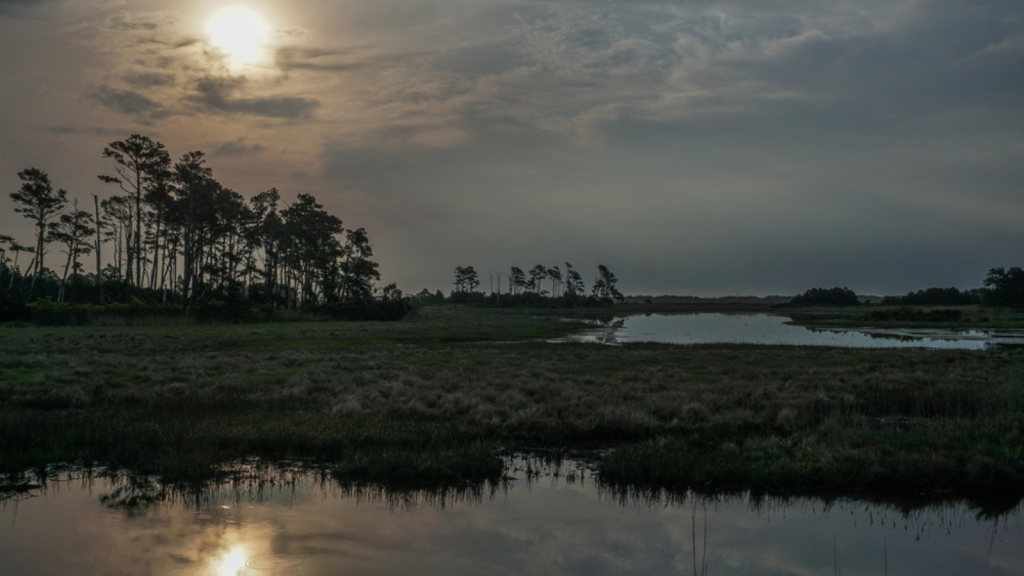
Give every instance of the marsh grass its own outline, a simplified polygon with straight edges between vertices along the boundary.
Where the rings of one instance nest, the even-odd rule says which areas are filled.
[[[785,308],[784,313],[792,318],[794,324],[822,328],[861,328],[866,327],[883,328],[965,330],[1024,330],[1024,314],[1018,310],[1002,309],[976,305],[964,306],[900,306],[875,305],[868,307],[842,307],[838,308],[812,307]]]
[[[909,349],[891,350],[772,346],[631,344],[618,347],[537,341],[570,333],[582,325],[546,315],[429,310],[400,323],[312,323],[115,329],[27,328],[0,331],[0,472],[17,472],[59,461],[127,468],[173,481],[197,481],[217,477],[223,463],[243,458],[300,460],[327,465],[337,480],[404,485],[489,480],[502,474],[502,456],[516,450],[589,450],[604,480],[622,485],[757,490],[785,493],[888,491],[973,494],[1024,493],[1024,352],[1012,350],[969,351]]]

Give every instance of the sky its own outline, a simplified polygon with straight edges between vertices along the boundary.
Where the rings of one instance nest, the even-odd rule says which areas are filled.
[[[102,152],[105,145],[138,132],[164,143],[175,158],[191,150],[204,151],[218,181],[248,197],[275,186],[289,202],[299,193],[311,193],[350,228],[366,227],[385,281],[406,291],[451,289],[455,266],[475,266],[488,290],[490,273],[570,262],[591,282],[599,263],[611,268],[624,294],[794,294],[816,286],[846,286],[863,294],[896,294],[934,286],[979,287],[991,267],[1024,266],[1024,4],[1018,0],[629,0],[261,0],[230,2],[211,0],[0,0],[0,231],[31,244],[31,230],[7,196],[19,188],[18,171],[37,166],[82,203],[116,193],[95,176],[113,172]],[[213,24],[226,13],[242,40],[233,40]]]

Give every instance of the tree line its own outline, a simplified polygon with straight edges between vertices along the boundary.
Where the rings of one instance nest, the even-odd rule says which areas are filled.
[[[564,272],[558,265],[550,267],[539,264],[525,271],[517,266],[512,266],[507,275],[491,272],[488,279],[488,292],[479,291],[482,283],[479,274],[473,266],[457,266],[454,271],[454,288],[447,298],[439,291],[432,293],[426,289],[413,296],[414,303],[421,305],[436,305],[446,303],[455,303],[500,306],[573,307],[605,305],[625,300],[616,286],[618,279],[605,265],[599,265],[596,278],[588,295],[582,275],[569,263],[565,262]]]
[[[103,304],[137,299],[183,307],[212,300],[238,300],[279,309],[300,310],[322,305],[374,300],[380,275],[365,228],[347,229],[340,218],[327,212],[312,194],[299,194],[294,202],[288,204],[273,187],[248,199],[216,180],[202,151],[189,151],[174,162],[164,144],[137,133],[105,147],[101,156],[110,160],[114,171],[97,177],[115,188],[115,194],[102,200],[94,195],[90,211],[63,188],[56,188],[45,171],[32,167],[17,173],[22,187],[10,194],[15,211],[33,223],[33,243],[23,245],[10,236],[0,234],[0,298],[25,302],[46,299],[62,302]],[[46,267],[55,246],[63,256],[55,269]],[[387,298],[402,298],[396,287],[388,286]],[[94,266],[84,260],[93,253]],[[107,250],[106,266],[100,252]]]
[[[1017,267],[1007,268],[991,268],[987,274],[982,288],[967,290],[960,290],[954,287],[944,288],[935,287],[911,292],[903,296],[887,296],[882,299],[882,305],[919,306],[962,306],[979,304],[996,307],[1024,308],[1024,269]],[[813,288],[793,298],[789,304],[795,306],[823,305],[828,306],[855,306],[860,304],[858,294],[847,288],[834,287],[832,288]]]

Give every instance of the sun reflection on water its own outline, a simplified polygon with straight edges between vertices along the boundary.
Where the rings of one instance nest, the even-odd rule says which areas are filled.
[[[249,555],[245,546],[239,545],[234,546],[216,560],[212,567],[211,574],[218,576],[240,576],[245,574]]]

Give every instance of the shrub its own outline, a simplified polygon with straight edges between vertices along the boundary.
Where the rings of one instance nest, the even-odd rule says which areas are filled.
[[[181,307],[142,303],[138,302],[103,305],[57,303],[46,300],[26,304],[31,321],[39,325],[58,326],[84,326],[93,324],[104,319],[116,318],[130,324],[155,318],[169,318],[180,317],[184,315]]]

